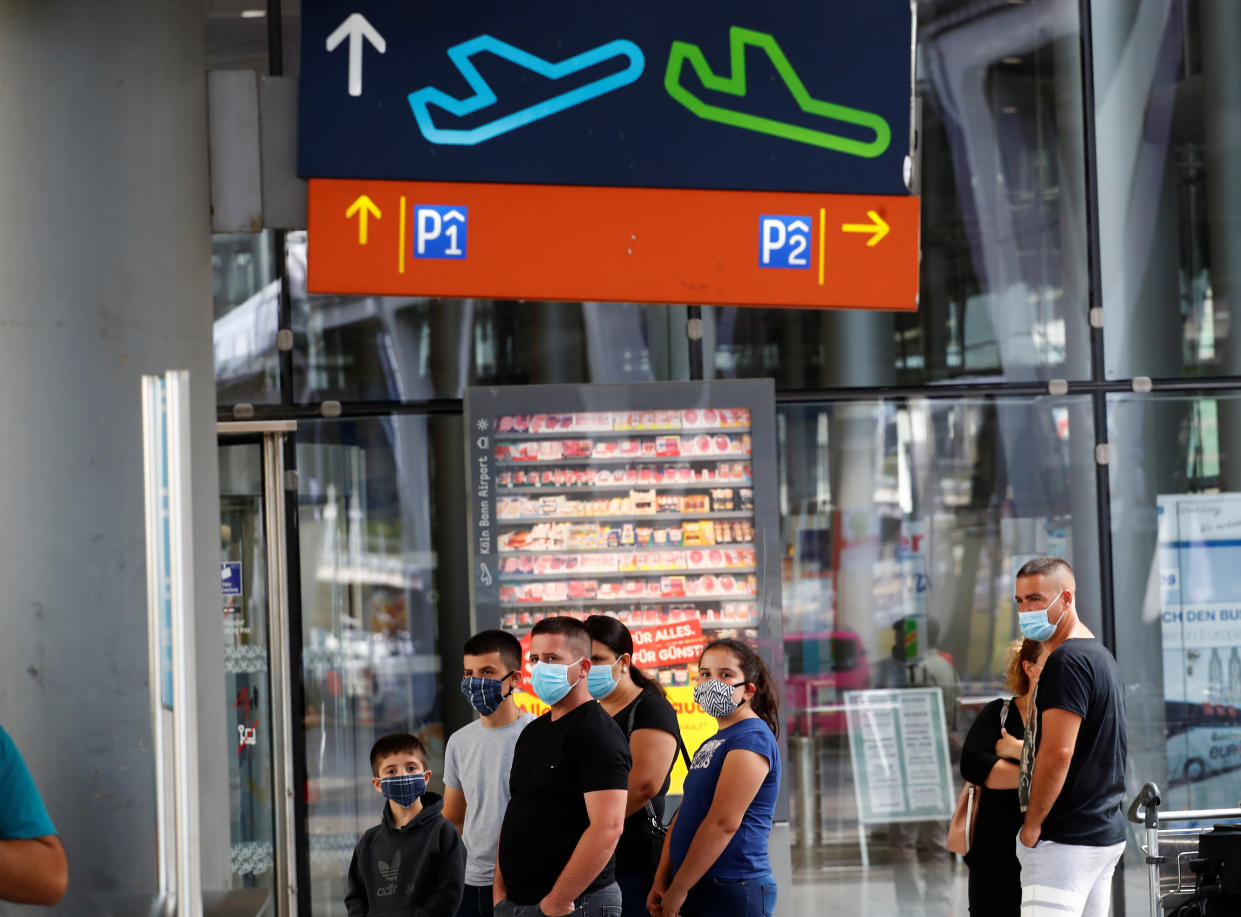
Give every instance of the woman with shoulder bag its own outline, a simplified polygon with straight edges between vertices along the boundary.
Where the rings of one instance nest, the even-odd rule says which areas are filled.
[[[595,614],[584,621],[592,637],[591,669],[587,680],[591,694],[626,733],[633,762],[629,777],[624,831],[616,849],[616,880],[622,892],[623,917],[648,917],[644,901],[654,879],[654,871],[663,837],[662,819],[671,770],[681,740],[676,715],[661,686],[633,664],[633,639],[627,627],[616,618]]]
[[[1037,642],[1027,639],[1010,644],[1005,688],[1015,696],[990,702],[978,715],[966,736],[959,769],[964,779],[980,789],[973,796],[977,809],[971,837],[966,824],[969,913],[978,917],[1019,917],[1021,910],[1020,866],[1016,860],[1014,842],[1023,822],[1017,798],[1018,773],[1024,727],[1030,701],[1047,654]]]
[[[760,656],[748,645],[736,639],[721,639],[708,644],[700,657],[694,695],[697,704],[718,720],[719,731],[697,749],[685,783],[683,800],[670,828],[646,907],[654,917],[773,917],[777,893],[767,849],[780,779],[778,701],[770,675]]]

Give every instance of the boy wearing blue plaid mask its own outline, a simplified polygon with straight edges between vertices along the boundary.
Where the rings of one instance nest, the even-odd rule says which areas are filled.
[[[509,798],[509,779],[514,747],[521,732],[536,717],[519,709],[511,698],[519,682],[522,663],[521,644],[514,635],[498,630],[487,630],[474,635],[464,645],[462,691],[481,718],[450,735],[444,755],[445,816],[456,825],[465,842],[467,853],[464,896],[456,917],[493,917],[492,886],[500,827]]]
[[[453,917],[460,903],[464,881],[465,849],[455,827],[443,815],[443,798],[425,789],[431,775],[424,747],[415,736],[401,733],[381,737],[370,752],[374,788],[386,799],[380,824],[368,830],[357,843],[349,870],[346,903],[348,917],[360,917],[374,913],[401,913],[426,917]]]

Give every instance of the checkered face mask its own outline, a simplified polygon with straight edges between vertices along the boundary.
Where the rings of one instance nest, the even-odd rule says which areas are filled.
[[[414,801],[423,795],[426,789],[426,780],[423,774],[389,776],[381,779],[381,791],[384,797],[405,808],[410,807]]]

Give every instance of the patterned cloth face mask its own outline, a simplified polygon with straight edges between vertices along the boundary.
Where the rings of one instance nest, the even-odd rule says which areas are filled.
[[[735,712],[745,701],[735,702],[732,698],[737,688],[744,687],[744,683],[732,685],[716,680],[700,681],[694,688],[694,700],[708,714],[718,719],[727,717]]]
[[[499,679],[478,676],[470,677],[463,677],[460,686],[461,691],[475,709],[483,716],[487,716],[495,712],[504,700],[512,691],[505,695],[503,689],[503,681],[515,673],[511,671]]]
[[[420,797],[425,793],[426,787],[425,774],[411,774],[385,777],[380,780],[382,794],[387,799],[404,808],[408,808]]]

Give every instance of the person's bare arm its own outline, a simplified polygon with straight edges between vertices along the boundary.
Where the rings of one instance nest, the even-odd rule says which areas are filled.
[[[746,749],[734,749],[728,752],[721,767],[711,806],[694,834],[684,860],[663,893],[660,903],[664,917],[673,917],[678,914],[688,892],[717,860],[739,829],[746,811],[756,796],[770,769],[770,762],[762,754]]]
[[[68,866],[64,849],[58,836],[50,835],[31,839],[0,839],[0,899],[14,903],[50,906],[55,905],[64,895],[68,882]]]
[[[548,917],[563,917],[573,912],[575,900],[604,869],[612,855],[623,831],[627,790],[596,790],[584,794],[589,823],[579,840],[571,856],[547,896],[539,904],[540,910]]]
[[[988,774],[984,784],[986,788],[998,790],[1009,790],[1017,788],[1020,769],[1018,764],[1008,760],[1002,759],[997,761]]]
[[[444,795],[443,815],[456,827],[459,834],[463,835],[464,829],[464,821],[467,805],[463,790],[445,784]]]
[[[676,740],[673,735],[661,729],[645,728],[635,730],[630,737],[630,747],[633,765],[630,771],[625,814],[626,818],[640,810],[659,793],[671,767],[676,751]]]
[[[1020,837],[1021,844],[1032,848],[1040,838],[1042,823],[1061,792],[1074,752],[1082,717],[1065,709],[1051,708],[1041,713],[1041,737],[1031,780],[1030,799]]]

